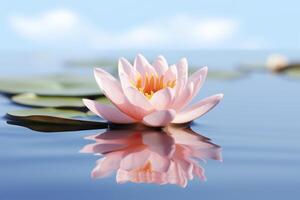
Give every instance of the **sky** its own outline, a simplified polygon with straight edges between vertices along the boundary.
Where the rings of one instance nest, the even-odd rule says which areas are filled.
[[[107,1],[93,0],[78,1],[70,0],[46,0],[40,1],[34,0],[18,1],[14,0],[6,1],[1,0],[0,13],[0,50],[71,49],[98,49],[102,50],[109,49],[240,49],[300,49],[300,14],[299,10],[300,1],[294,0],[277,1],[265,0],[240,1],[236,0],[181,0],[163,1],[159,0],[143,1],[136,1],[132,0],[122,1],[111,0]]]

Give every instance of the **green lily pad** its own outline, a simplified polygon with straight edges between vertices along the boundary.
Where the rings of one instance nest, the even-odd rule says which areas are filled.
[[[282,74],[290,78],[299,79],[300,79],[300,63],[292,63],[290,64],[289,64],[285,66],[279,70],[276,71],[277,74]]]
[[[73,110],[60,109],[50,108],[35,108],[33,109],[28,109],[12,111],[7,113],[6,117],[10,120],[16,121],[20,121],[26,123],[35,123],[51,125],[61,125],[80,126],[88,128],[93,127],[102,128],[106,128],[109,124],[98,117],[94,115],[90,115],[84,112],[77,111]]]
[[[54,124],[36,123],[28,123],[20,121],[9,121],[11,120],[7,121],[7,124],[15,125],[31,129],[32,130],[42,132],[59,132],[76,131],[83,130],[98,129],[102,129],[107,127],[105,126],[104,128],[101,124],[99,125],[94,126],[81,124],[82,125],[76,125],[72,124],[72,125],[67,124],[61,125],[63,124]]]
[[[0,92],[11,95],[22,93],[34,93],[38,95],[49,96],[79,96],[83,97],[94,96],[98,96],[102,94],[97,84],[93,77],[87,76],[89,77],[82,77],[78,75],[58,74],[54,75],[45,76],[37,77],[33,77],[11,78],[0,78]]]
[[[44,107],[63,108],[81,108],[85,107],[82,101],[82,98],[78,97],[67,97],[47,96],[41,96],[31,93],[23,93],[25,94],[21,94],[13,96],[11,100],[16,103],[22,105],[37,107]],[[109,103],[109,101],[106,97],[102,96],[104,97],[99,97],[95,100],[102,103]]]
[[[238,71],[246,73],[259,72],[267,72],[267,68],[264,64],[258,63],[251,63],[249,64],[242,64],[239,66],[237,68]]]
[[[284,74],[289,77],[297,79],[300,79],[300,66],[299,68],[295,68],[287,69],[284,71]]]

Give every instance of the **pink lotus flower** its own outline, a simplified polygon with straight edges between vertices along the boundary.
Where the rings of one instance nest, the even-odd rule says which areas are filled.
[[[163,56],[159,56],[155,62],[151,65],[142,55],[138,55],[135,60],[133,66],[124,58],[119,58],[118,69],[120,82],[104,70],[96,67],[94,71],[95,78],[98,84],[107,98],[112,102],[113,106],[103,104],[87,99],[83,99],[84,104],[94,113],[103,118],[113,123],[121,124],[142,123],[148,126],[157,127],[162,127],[171,124],[180,124],[189,122],[205,114],[218,104],[224,94],[217,94],[206,98],[192,105],[188,105],[197,94],[205,81],[207,74],[207,67],[201,68],[188,78],[188,65],[187,61],[184,57],[175,65],[169,65]]]
[[[202,180],[206,180],[203,169],[196,160],[203,160],[210,159],[221,160],[221,156],[220,147],[210,142],[208,138],[202,136],[195,133],[190,129],[183,129],[168,127],[164,131],[154,130],[143,131],[129,130],[111,130],[99,135],[93,135],[86,138],[97,141],[93,144],[89,144],[82,148],[81,152],[86,153],[91,153],[104,156],[97,163],[91,174],[92,178],[102,178],[117,170],[116,181],[119,183],[131,182],[138,183],[174,184],[184,187],[187,185],[188,180],[192,180],[194,176],[198,177]]]

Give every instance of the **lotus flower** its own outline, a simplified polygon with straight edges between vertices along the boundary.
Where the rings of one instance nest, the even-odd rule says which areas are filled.
[[[120,183],[132,182],[137,183],[174,184],[178,185],[182,187],[186,187],[188,180],[192,180],[194,177],[198,177],[202,180],[206,180],[203,169],[196,160],[203,160],[210,159],[221,160],[221,156],[220,147],[210,142],[209,139],[198,134],[196,134],[190,129],[169,128],[163,131],[159,130],[146,131],[124,130],[111,130],[99,135],[88,136],[87,138],[97,141],[93,144],[89,144],[82,148],[81,152],[86,153],[91,153],[104,156],[97,163],[91,174],[92,178],[102,178],[117,170],[116,181]]]
[[[201,68],[188,78],[188,64],[187,59],[183,58],[175,65],[168,66],[166,59],[162,56],[158,56],[155,62],[151,65],[140,53],[135,59],[133,66],[124,58],[119,58],[118,69],[120,82],[109,73],[100,68],[95,68],[94,72],[95,78],[98,84],[107,98],[112,102],[113,106],[103,104],[87,99],[83,99],[84,104],[95,114],[113,123],[121,124],[142,123],[148,126],[157,127],[163,127],[169,124],[180,124],[189,122],[205,114],[218,104],[224,94],[217,94],[206,98],[192,105],[188,105],[195,96],[197,95],[205,80],[207,75],[207,67]]]

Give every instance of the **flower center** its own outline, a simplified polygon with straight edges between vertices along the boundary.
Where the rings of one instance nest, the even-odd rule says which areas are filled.
[[[138,80],[134,84],[136,88],[141,92],[149,99],[153,96],[154,93],[160,90],[168,87],[173,88],[176,84],[176,80],[166,80],[164,76],[162,75],[163,76],[150,75],[150,77],[147,73],[144,77],[140,76],[136,79]]]

